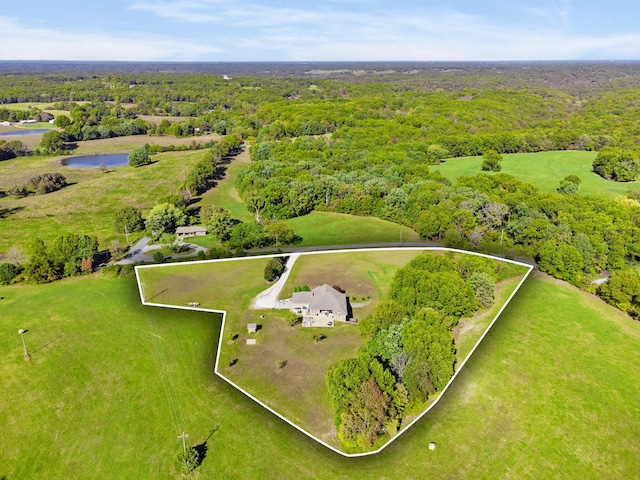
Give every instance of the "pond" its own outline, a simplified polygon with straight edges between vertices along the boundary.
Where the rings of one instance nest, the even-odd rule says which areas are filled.
[[[50,129],[24,129],[20,130],[16,130],[3,132],[0,132],[0,137],[13,136],[19,136],[45,133],[51,131]]]
[[[105,165],[108,167],[114,167],[123,166],[128,164],[128,154],[102,154],[100,155],[90,155],[70,157],[62,160],[62,164],[67,166],[89,168],[97,167],[101,165]]]

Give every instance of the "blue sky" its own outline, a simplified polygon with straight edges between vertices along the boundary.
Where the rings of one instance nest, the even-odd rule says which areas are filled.
[[[284,0],[114,0],[100,1],[4,0],[0,13],[0,60],[116,60],[149,61],[366,61],[385,60],[405,61],[540,60],[579,60],[640,59],[640,4],[626,0],[490,0],[483,1],[347,0],[292,1]]]

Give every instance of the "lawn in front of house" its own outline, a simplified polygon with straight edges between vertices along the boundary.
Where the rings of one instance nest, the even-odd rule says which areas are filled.
[[[355,356],[362,340],[356,325],[337,322],[333,328],[304,328],[299,324],[291,327],[291,314],[285,310],[251,310],[249,305],[252,298],[243,292],[243,284],[258,294],[262,271],[269,258],[254,257],[249,258],[164,268],[139,268],[138,272],[146,301],[167,305],[183,306],[197,301],[200,308],[222,309],[227,312],[219,357],[219,373],[309,433],[331,445],[340,448],[334,423],[334,415],[324,376],[331,365],[342,359]],[[393,278],[398,269],[423,252],[419,249],[378,249],[380,250],[300,254],[294,266],[279,299],[290,298],[296,286],[308,285],[311,289],[326,283],[344,290],[352,306],[354,318],[362,318],[373,310],[380,300],[386,299]],[[476,318],[467,320],[470,326],[457,334],[460,340],[472,345],[478,341],[503,304],[493,307]],[[498,292],[498,300],[504,303],[528,268],[519,267],[517,281],[505,282]],[[246,326],[254,323],[260,326],[256,333],[249,333]],[[327,336],[319,341],[312,335],[317,332]],[[439,255],[443,252],[427,252],[431,255]],[[246,342],[254,339],[255,345]]]

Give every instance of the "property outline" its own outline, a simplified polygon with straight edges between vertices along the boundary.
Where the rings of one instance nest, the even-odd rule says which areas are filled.
[[[142,283],[138,273],[139,269],[156,268],[169,268],[173,266],[183,266],[187,264],[196,264],[251,260],[281,257],[288,257],[289,253],[206,260],[165,264],[141,265],[135,267],[135,272],[141,303],[146,306],[150,306],[222,314],[222,321],[214,369],[214,373],[219,377],[270,412],[296,429],[332,451],[346,457],[352,458],[374,455],[379,453],[390,445],[405,432],[426,415],[430,410],[436,406],[495,323],[534,269],[534,265],[518,261],[476,252],[444,247],[387,247],[375,248],[366,248],[331,250],[321,250],[305,252],[294,252],[300,255],[307,255],[380,251],[414,250],[421,251],[445,251],[475,255],[527,267],[527,271],[468,354],[462,361],[448,382],[431,404],[414,419],[380,447],[373,451],[358,453],[346,453],[318,438],[266,404],[223,375],[218,369],[227,312],[223,310],[219,310],[189,306],[162,304],[145,301]]]

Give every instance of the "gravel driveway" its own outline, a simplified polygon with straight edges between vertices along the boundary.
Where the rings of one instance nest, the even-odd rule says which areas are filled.
[[[280,277],[272,286],[258,294],[252,301],[250,307],[252,309],[264,309],[279,308],[281,309],[288,308],[285,304],[279,301],[278,298],[287,280],[293,266],[300,254],[295,253],[290,255],[284,271]]]

